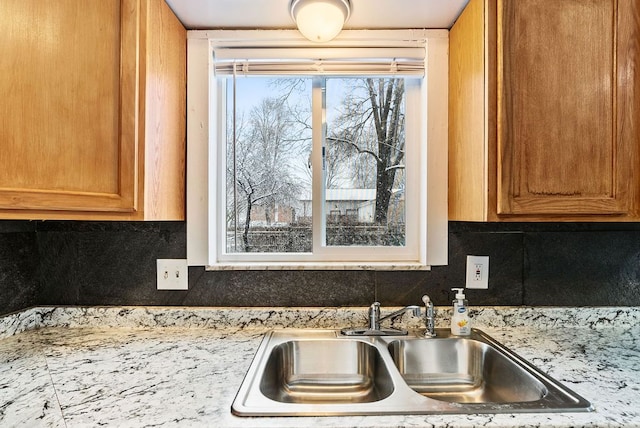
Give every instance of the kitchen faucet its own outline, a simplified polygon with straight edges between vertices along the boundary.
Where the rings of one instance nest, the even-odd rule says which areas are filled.
[[[410,312],[418,318],[421,314],[421,310],[420,306],[410,305],[385,316],[381,317],[380,304],[378,301],[370,305],[368,313],[369,323],[368,328],[358,328],[342,329],[341,332],[343,335],[354,336],[379,336],[406,335],[408,331],[404,330],[391,328],[381,328],[381,322],[398,316],[406,312]],[[425,295],[422,299],[425,305],[426,315],[425,323],[427,328],[425,333],[425,337],[431,337],[435,336],[434,329],[434,309],[429,297]]]

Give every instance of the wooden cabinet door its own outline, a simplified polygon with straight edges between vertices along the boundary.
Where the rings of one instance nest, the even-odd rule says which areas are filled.
[[[135,212],[137,203],[138,37],[140,16],[138,0],[102,0],[89,2],[74,0],[2,0],[0,11],[0,95],[0,209],[85,211],[92,212]]]
[[[638,143],[637,104],[638,97],[635,70],[638,64],[639,41],[638,2],[633,0],[498,0],[497,17],[498,125],[497,196],[498,214],[553,215],[620,215],[628,213],[635,188],[640,187],[632,170]]]

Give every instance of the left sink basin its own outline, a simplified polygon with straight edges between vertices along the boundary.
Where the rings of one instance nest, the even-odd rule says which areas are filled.
[[[265,334],[232,405],[232,413],[241,416],[286,416],[375,414],[393,396],[397,395],[398,379],[397,372],[384,343],[370,338],[347,338],[335,330],[287,329],[271,331]]]
[[[365,342],[350,340],[340,340],[321,339],[317,340],[293,340],[282,343],[272,348],[260,380],[260,389],[266,398],[285,403],[361,403],[378,401],[387,397],[393,392],[393,382],[378,350],[373,346]]]

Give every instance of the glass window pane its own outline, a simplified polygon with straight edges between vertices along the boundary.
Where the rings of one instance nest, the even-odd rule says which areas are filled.
[[[234,99],[234,79],[227,80],[226,207],[226,253],[262,252],[267,253],[310,252],[312,248],[311,185],[311,173],[309,160],[311,151],[311,79],[236,77],[235,82],[235,104]]]
[[[327,127],[324,151],[325,181],[326,246],[405,246],[405,98],[403,78],[329,78],[326,82],[326,115]]]

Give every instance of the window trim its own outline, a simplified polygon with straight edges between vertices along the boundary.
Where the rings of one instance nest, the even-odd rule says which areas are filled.
[[[448,32],[444,30],[369,30],[343,31],[337,43],[347,43],[351,40],[363,39],[384,40],[394,37],[400,39],[423,37],[427,45],[425,81],[428,90],[424,100],[427,119],[422,133],[429,136],[420,175],[426,177],[427,183],[421,190],[426,206],[422,209],[425,213],[420,220],[421,233],[426,234],[426,239],[420,240],[419,261],[390,261],[320,262],[314,261],[276,262],[233,262],[215,263],[216,239],[209,239],[210,222],[218,222],[219,211],[215,209],[209,210],[208,201],[214,199],[216,190],[210,185],[212,177],[209,165],[216,165],[218,151],[209,149],[210,136],[217,136],[215,125],[221,114],[217,102],[210,102],[209,94],[216,82],[213,72],[211,40],[218,40],[221,36],[243,38],[268,36],[289,40],[302,37],[295,31],[280,30],[270,31],[251,30],[247,31],[188,31],[187,112],[187,259],[189,265],[198,266],[204,265],[213,270],[258,269],[331,269],[422,270],[447,263],[447,132]]]

